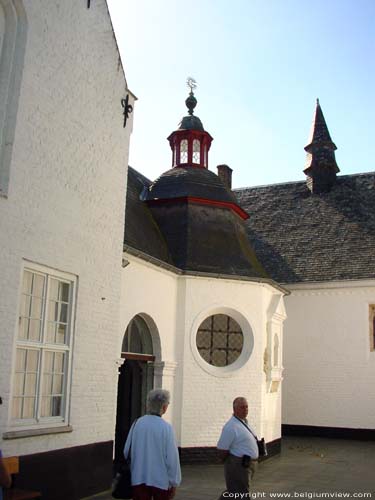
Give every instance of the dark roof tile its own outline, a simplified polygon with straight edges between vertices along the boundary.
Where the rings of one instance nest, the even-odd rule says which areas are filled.
[[[330,192],[317,195],[311,194],[304,182],[297,182],[239,189],[235,191],[239,203],[251,216],[246,222],[249,240],[264,268],[273,279],[281,283],[375,278],[375,172],[372,173],[340,176]]]

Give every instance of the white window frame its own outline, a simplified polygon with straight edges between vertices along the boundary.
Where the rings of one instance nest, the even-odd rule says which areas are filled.
[[[13,430],[38,429],[65,426],[69,424],[71,379],[75,315],[77,284],[77,276],[43,266],[38,264],[25,262],[23,266],[20,280],[19,297],[17,316],[17,326],[15,334],[15,343],[13,360],[12,381],[12,396],[9,411],[9,427]],[[36,395],[36,417],[28,419],[14,419],[12,415],[13,407],[14,388],[16,368],[17,348],[34,349],[40,352],[38,368]],[[19,338],[20,321],[23,287],[23,283],[25,271],[29,271],[46,277],[42,309],[42,332],[40,341],[27,340]],[[43,353],[47,351],[66,353],[65,364],[66,375],[63,387],[62,406],[63,410],[61,416],[55,416],[41,417],[42,381],[44,370],[44,357]],[[67,331],[68,341],[66,344],[48,343],[46,340],[47,324],[47,306],[49,302],[50,293],[49,284],[51,279],[56,279],[70,284],[69,304],[67,322]]]

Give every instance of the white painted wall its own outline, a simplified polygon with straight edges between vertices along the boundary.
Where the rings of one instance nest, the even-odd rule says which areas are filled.
[[[166,362],[167,368],[164,373],[163,386],[171,391],[172,400],[166,418],[173,423],[180,447],[215,446],[223,425],[232,413],[232,401],[236,396],[243,395],[249,399],[249,419],[258,433],[269,441],[280,438],[280,425],[281,403],[280,392],[267,396],[266,374],[264,370],[264,352],[267,345],[267,327],[269,316],[274,319],[277,308],[282,331],[283,309],[275,307],[270,316],[269,309],[271,301],[276,297],[282,302],[282,294],[270,286],[252,282],[211,278],[182,276],[158,267],[130,255],[125,255],[130,263],[123,271],[121,324],[123,335],[130,320],[137,314],[152,318],[160,337],[161,357],[155,352],[157,362]],[[202,360],[196,348],[195,337],[198,327],[206,317],[220,312],[231,316],[239,322],[247,339],[243,362],[238,359],[239,368],[234,365],[224,368],[211,367]],[[118,341],[121,349],[122,336]]]
[[[9,404],[21,281],[21,267],[24,259],[78,276],[78,286],[72,378],[70,423],[73,427],[73,433],[2,441],[0,445],[5,454],[26,454],[81,444],[113,439],[115,422],[116,386],[113,381],[117,374],[115,362],[118,352],[121,267],[129,138],[132,127],[131,117],[124,130],[121,101],[126,94],[126,85],[105,1],[95,0],[87,10],[87,3],[74,0],[54,1],[33,0],[24,2],[27,21],[27,38],[10,172],[8,197],[0,197],[0,274],[1,278],[0,341],[0,391],[5,403],[0,410],[0,427],[2,431],[9,429]]]
[[[375,351],[370,352],[369,325],[369,304],[375,304],[375,281],[366,282],[354,282],[287,286],[293,292],[285,301],[288,318],[285,324],[285,339],[284,350],[285,380],[283,388],[283,423],[288,424],[353,428],[375,428],[375,407],[372,395],[375,382]]]

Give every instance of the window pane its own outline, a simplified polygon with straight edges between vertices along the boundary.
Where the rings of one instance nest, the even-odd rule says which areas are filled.
[[[50,395],[52,392],[52,381],[53,377],[52,374],[44,374],[43,381],[43,385],[42,394],[45,395]]]
[[[239,325],[233,318],[229,318],[229,328],[231,332],[237,332],[242,333],[241,327]]]
[[[188,141],[184,139],[184,140],[181,141],[180,146],[180,163],[186,163],[188,159]]]
[[[28,334],[29,320],[26,318],[20,318],[19,325],[20,325],[19,329],[19,333],[18,338],[21,339],[28,339]]]
[[[35,396],[36,394],[36,374],[32,374],[28,373],[26,374],[25,385],[25,395],[28,396]]]
[[[24,398],[22,419],[23,418],[33,418],[34,416],[35,398],[33,397],[26,397],[28,398]]]
[[[228,364],[230,364],[234,362],[238,357],[238,353],[235,351],[229,351],[228,354]]]
[[[21,372],[25,371],[26,363],[26,349],[19,349],[18,347],[16,354],[16,372],[23,371]]]
[[[59,281],[55,279],[50,279],[49,282],[49,296],[51,300],[56,301],[59,299]]]
[[[200,163],[200,141],[196,139],[194,139],[193,144],[193,162],[196,163]]]
[[[61,416],[62,406],[62,398],[59,396],[53,396],[52,399],[52,416]]]
[[[214,348],[225,348],[227,345],[227,334],[224,332],[215,332],[214,336],[213,337],[213,344]]]
[[[229,334],[228,339],[229,347],[233,349],[242,350],[243,344],[243,338],[242,334],[236,334]]]
[[[199,329],[200,330],[211,330],[211,325],[212,321],[211,318],[213,317],[208,317],[210,318],[205,319],[202,323]]]
[[[45,417],[62,416],[62,398],[59,396],[55,396],[51,397],[42,397],[41,417]]]
[[[68,304],[63,303],[61,304],[60,305],[60,310],[59,321],[62,323],[67,323],[67,322]]]
[[[197,345],[198,349],[202,349],[206,348],[207,350],[210,346],[211,340],[211,336],[208,332],[204,332],[198,331],[197,336]]]
[[[14,395],[17,396],[21,396],[23,395],[24,387],[24,381],[25,377],[24,373],[16,373],[14,381]]]
[[[30,311],[31,297],[27,295],[22,294],[21,299],[21,303],[20,316],[27,317],[31,316],[30,315]]]
[[[54,343],[55,341],[55,337],[56,323],[50,322],[48,322],[47,325],[47,342]]]
[[[64,371],[64,360],[65,354],[63,353],[58,352],[56,353],[55,354],[55,365],[54,369],[55,373],[63,373]]]
[[[48,312],[48,320],[53,321],[57,321],[58,317],[58,302],[53,301],[49,301]]]
[[[205,349],[199,349],[199,352],[202,357],[206,362],[211,364],[210,351]]]
[[[218,314],[214,316],[214,330],[217,331],[226,331],[228,322],[227,320],[228,318],[227,316]]]
[[[23,402],[22,398],[13,398],[12,409],[12,418],[16,419],[20,419],[22,415],[22,404]]]
[[[47,373],[52,373],[53,371],[53,363],[54,353],[49,351],[45,351],[44,354],[44,372]]]
[[[67,283],[60,282],[60,290],[59,299],[64,302],[69,302],[69,293],[70,285]]]
[[[56,339],[56,343],[58,343],[65,344],[66,342],[66,336],[65,338],[66,330],[66,325],[60,324],[57,325]]]
[[[60,395],[62,394],[63,382],[63,375],[56,375],[53,377],[53,381],[52,394],[56,395]]]
[[[48,417],[52,415],[51,406],[51,397],[42,397],[41,412],[41,417]]]
[[[32,286],[32,281],[33,273],[30,272],[30,271],[26,271],[24,272],[23,281],[23,293],[27,294],[31,294]]]
[[[38,367],[39,351],[35,350],[28,350],[27,353],[27,372],[37,372]]]
[[[41,322],[40,320],[31,319],[29,325],[29,340],[32,340],[36,341],[40,340]]]
[[[42,315],[42,305],[43,303],[41,299],[33,297],[31,303],[31,312],[30,317],[38,319],[40,319]]]
[[[212,364],[215,366],[226,366],[226,355],[225,351],[223,351],[215,350],[212,355]]]
[[[44,288],[45,278],[44,276],[38,274],[34,274],[33,276],[33,280],[32,295],[40,298],[43,297]]]

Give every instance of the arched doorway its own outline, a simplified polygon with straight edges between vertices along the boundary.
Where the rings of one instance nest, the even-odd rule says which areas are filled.
[[[140,315],[136,315],[130,322],[126,330],[123,341],[121,357],[125,360],[119,370],[116,423],[115,444],[115,465],[124,461],[123,452],[124,444],[130,428],[134,420],[145,413],[146,409],[146,401],[147,393],[153,388],[154,376],[153,363],[155,359],[152,338],[149,327],[144,318]]]

